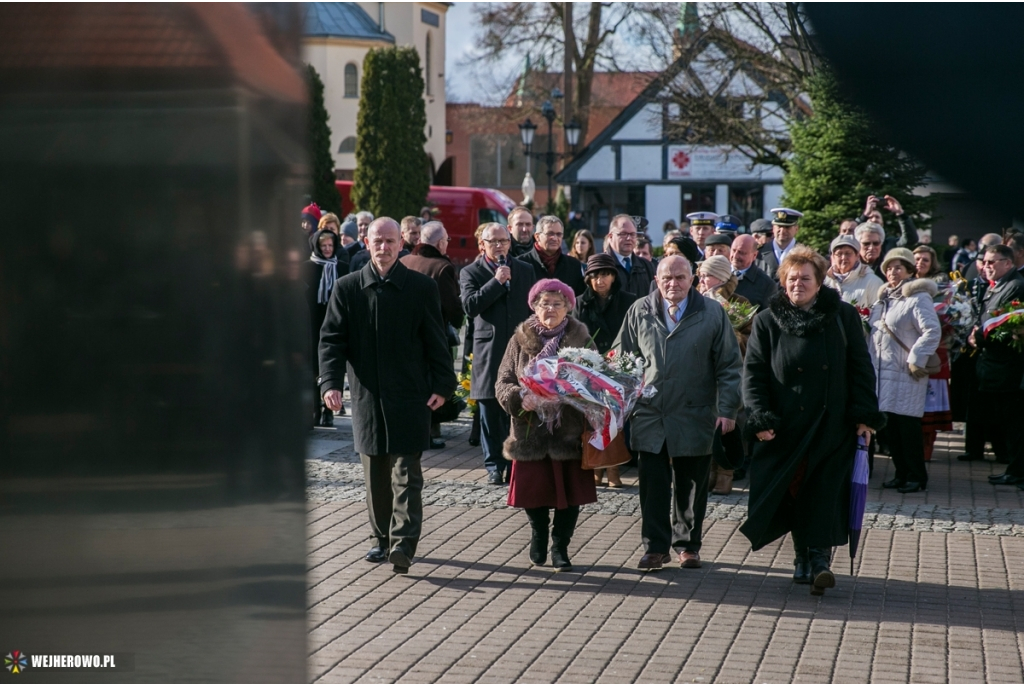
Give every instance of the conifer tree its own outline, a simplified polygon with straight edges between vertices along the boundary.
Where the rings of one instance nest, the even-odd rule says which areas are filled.
[[[858,107],[844,98],[837,81],[827,65],[822,65],[807,83],[813,115],[793,122],[790,127],[792,154],[784,181],[783,205],[803,212],[798,241],[826,253],[832,238],[837,237],[839,223],[844,219],[861,216],[868,195],[891,195],[899,200],[905,212],[913,217],[917,228],[925,228],[934,220],[929,214],[937,204],[934,198],[914,195],[913,190],[925,184],[926,170],[920,163],[885,142],[868,116]],[[887,231],[891,233],[898,229],[895,215],[883,210]]]
[[[307,65],[307,77],[310,94],[310,104],[308,112],[308,140],[311,169],[311,199],[325,212],[341,213],[341,200],[335,184],[334,162],[331,150],[331,131],[328,124],[329,116],[324,104],[324,85],[318,73],[311,65]]]
[[[425,151],[426,111],[423,97],[424,85],[419,55],[413,47],[389,47],[369,51],[364,61],[362,89],[357,124],[356,167],[351,199],[358,210],[368,210],[376,216],[389,216],[397,220],[406,215],[417,215],[426,202],[430,182],[428,157]]]

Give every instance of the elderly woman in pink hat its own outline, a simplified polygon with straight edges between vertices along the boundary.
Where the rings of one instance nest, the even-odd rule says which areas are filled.
[[[550,430],[534,411],[534,396],[522,394],[519,379],[528,363],[534,359],[556,356],[559,348],[592,346],[587,326],[570,315],[577,302],[573,290],[557,279],[541,279],[529,291],[530,306],[534,313],[518,327],[510,340],[498,372],[495,388],[496,399],[511,416],[511,432],[504,444],[504,456],[513,462],[508,505],[526,510],[532,529],[530,559],[536,566],[546,563],[550,525],[551,559],[554,572],[572,570],[567,549],[575,528],[581,505],[596,502],[596,488],[592,473],[582,469],[582,436],[586,421],[580,411],[563,405],[560,419]],[[553,522],[548,516],[553,508]]]

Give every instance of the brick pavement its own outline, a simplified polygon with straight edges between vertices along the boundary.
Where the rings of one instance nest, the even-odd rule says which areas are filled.
[[[576,571],[557,575],[528,561],[529,526],[523,513],[501,506],[502,489],[485,486],[479,450],[465,443],[467,422],[445,426],[447,449],[423,455],[427,486],[445,506],[427,505],[423,540],[409,577],[394,576],[389,565],[371,565],[361,559],[368,546],[365,506],[345,420],[333,431],[317,430],[311,440],[308,563],[309,670],[312,680],[325,682],[1022,682],[1024,672],[1018,615],[1024,618],[1024,532],[1019,489],[989,486],[984,477],[1002,468],[989,462],[965,464],[952,460],[963,440],[954,434],[941,435],[927,493],[904,495],[880,488],[890,466],[887,458],[877,456],[869,493],[869,509],[878,512],[866,525],[854,576],[849,576],[847,548],[836,550],[837,587],[818,599],[790,581],[792,552],[788,537],[754,553],[738,530],[745,508],[745,490],[712,501],[724,514],[707,526],[702,570],[667,569],[659,574],[642,575],[634,568],[642,552],[636,508],[607,502],[636,500],[634,471],[626,471],[624,493],[600,492],[598,505],[584,512],[569,551]]]

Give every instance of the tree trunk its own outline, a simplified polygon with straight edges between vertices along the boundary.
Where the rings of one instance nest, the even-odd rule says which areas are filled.
[[[580,144],[585,146],[589,125],[589,114],[593,77],[598,49],[601,41],[601,22],[602,4],[598,2],[592,2],[590,7],[587,34],[582,56],[574,40],[572,45],[575,65],[575,98],[578,121],[580,125]]]

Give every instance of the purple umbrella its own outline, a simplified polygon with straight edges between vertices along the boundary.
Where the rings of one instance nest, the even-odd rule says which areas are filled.
[[[864,436],[858,436],[858,444],[851,481],[850,500],[850,517],[849,526],[850,532],[849,551],[851,562],[851,576],[853,573],[853,565],[859,544],[863,521],[869,476],[868,451]]]

